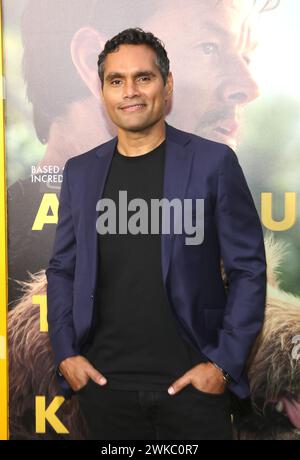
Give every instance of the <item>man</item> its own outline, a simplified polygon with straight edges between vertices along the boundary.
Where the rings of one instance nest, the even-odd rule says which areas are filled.
[[[165,108],[173,91],[173,79],[165,49],[156,37],[139,29],[127,29],[108,41],[99,57],[98,67],[103,99],[108,115],[119,131],[116,137],[84,154],[67,161],[60,198],[59,217],[52,256],[46,271],[49,333],[62,390],[77,393],[93,439],[231,439],[230,390],[244,399],[250,394],[245,365],[251,347],[263,321],[266,283],[266,267],[262,229],[249,189],[235,154],[229,147],[176,129],[164,122]],[[198,223],[198,200],[204,200],[203,237],[200,245],[186,244],[186,225],[182,233],[160,225],[158,233],[152,232],[155,223],[151,212],[149,226],[151,232],[131,233],[108,226],[106,234],[99,230],[98,210],[103,211],[103,200],[116,204],[120,222],[127,213],[123,202],[117,203],[120,191],[127,191],[129,198],[147,201],[164,198],[167,202],[192,200],[191,221]],[[229,285],[227,293],[222,279],[220,265],[222,256]]]
[[[160,37],[166,45],[172,65],[172,72],[177,85],[172,104],[172,109],[168,115],[168,121],[173,125],[211,140],[225,143],[235,150],[241,132],[242,112],[245,106],[257,98],[259,90],[251,60],[258,43],[256,36],[259,15],[257,5],[251,0],[214,0],[210,1],[196,0],[185,2],[183,10],[182,2],[175,0],[171,6],[163,2],[160,8],[143,23],[143,27]],[[180,23],[180,40],[178,40],[178,31]],[[164,27],[167,22],[172,27]]]
[[[179,0],[150,0],[126,2],[122,0],[96,0],[30,0],[26,5],[22,18],[22,31],[24,76],[28,98],[32,105],[34,125],[37,137],[46,148],[37,166],[46,167],[55,165],[62,168],[69,158],[87,151],[116,135],[116,128],[107,115],[99,96],[100,84],[95,64],[98,50],[103,48],[107,38],[128,27],[140,24],[163,39],[171,58],[177,91],[166,109],[166,120],[177,127],[209,139],[225,143],[235,149],[238,141],[243,108],[257,97],[258,89],[250,59],[255,46],[254,33],[257,28],[261,10],[265,11],[275,5],[275,1],[229,0],[190,0],[186,3]],[[28,271],[34,273],[45,267],[49,259],[56,225],[46,224],[41,231],[31,231],[44,193],[59,193],[60,183],[52,183],[50,174],[49,183],[32,183],[30,178],[19,180],[9,188],[9,299],[14,302],[22,293],[15,280],[28,280]],[[180,41],[177,34],[179,27],[181,31]]]

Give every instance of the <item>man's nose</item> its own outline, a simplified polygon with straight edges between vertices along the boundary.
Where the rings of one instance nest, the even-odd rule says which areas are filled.
[[[130,79],[130,81],[126,81],[124,82],[123,91],[123,97],[126,98],[132,98],[139,95],[140,94],[139,91],[138,87],[135,81],[131,81]]]
[[[259,88],[257,82],[256,82],[248,65],[244,59],[239,59],[234,61],[236,62],[231,67],[230,72],[225,72],[226,76],[221,87],[221,96],[225,103],[245,104],[248,103],[255,99],[259,96]],[[229,65],[228,68],[229,71]]]

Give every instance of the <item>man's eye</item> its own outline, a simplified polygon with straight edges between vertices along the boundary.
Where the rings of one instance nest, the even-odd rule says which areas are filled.
[[[138,78],[140,79],[138,80],[146,81],[150,80],[150,77],[146,76],[142,76]],[[122,80],[112,80],[111,83],[113,86],[117,86],[121,81]]]
[[[216,43],[210,42],[205,42],[200,45],[204,53],[204,54],[209,55],[216,54],[218,51],[218,45]]]

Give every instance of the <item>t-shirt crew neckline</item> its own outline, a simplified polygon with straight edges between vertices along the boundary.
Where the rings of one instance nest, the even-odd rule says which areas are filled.
[[[117,158],[122,160],[125,161],[132,161],[130,162],[136,161],[140,161],[143,159],[152,157],[155,153],[159,152],[164,145],[166,141],[166,139],[164,139],[159,145],[149,152],[140,155],[132,156],[127,156],[123,154],[121,154],[118,150],[116,145],[115,152],[115,154]]]

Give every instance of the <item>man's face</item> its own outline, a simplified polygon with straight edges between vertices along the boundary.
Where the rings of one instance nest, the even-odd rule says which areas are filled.
[[[162,8],[156,15],[151,17],[143,26],[145,30],[150,30],[164,41],[170,61],[175,84],[173,104],[172,110],[168,115],[168,121],[181,128],[195,133],[212,140],[225,143],[235,148],[238,138],[238,130],[240,123],[241,108],[258,96],[258,88],[250,70],[249,59],[255,45],[251,31],[249,13],[251,9],[252,0],[222,0],[218,2],[213,0],[181,2],[179,0],[170,3],[168,8]],[[178,27],[179,23],[181,32],[178,38]]]
[[[156,56],[154,51],[146,45],[130,45],[124,44],[119,47],[118,51],[108,54],[105,60],[104,69],[104,81],[102,93],[106,109],[111,120],[116,124],[118,128],[126,131],[137,132],[142,131],[152,126],[159,121],[164,119],[166,102],[172,89],[172,77],[169,73],[167,84],[164,86],[163,80],[155,61]]]

